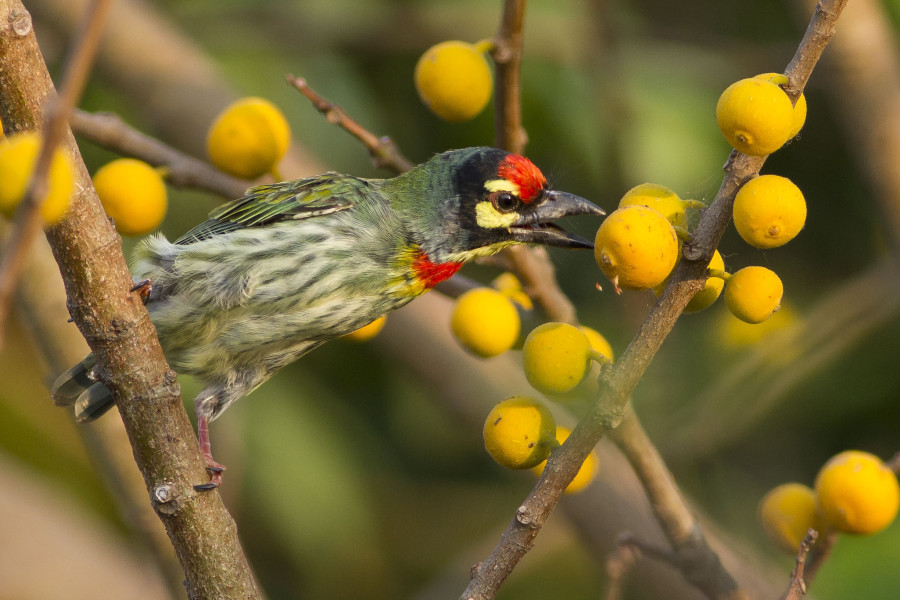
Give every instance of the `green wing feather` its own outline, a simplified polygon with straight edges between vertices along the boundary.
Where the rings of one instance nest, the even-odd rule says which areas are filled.
[[[175,244],[186,245],[239,229],[264,226],[281,221],[311,218],[351,208],[353,203],[348,197],[355,194],[337,193],[336,185],[339,177],[341,189],[350,186],[361,188],[369,185],[367,180],[331,173],[320,176],[253,187],[241,198],[227,203],[212,211],[208,220],[195,227],[176,240]]]

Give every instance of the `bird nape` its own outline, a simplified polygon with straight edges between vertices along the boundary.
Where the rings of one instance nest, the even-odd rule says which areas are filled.
[[[250,188],[245,196],[213,210],[208,219],[173,242],[158,234],[143,240],[134,252],[132,271],[137,284],[132,291],[141,294],[169,363],[177,372],[196,376],[205,386],[194,400],[199,440],[210,474],[210,482],[194,486],[199,490],[213,489],[221,483],[224,467],[212,459],[208,426],[224,409],[262,384],[279,369],[327,341],[357,329],[394,310],[453,275],[467,261],[521,243],[567,248],[593,248],[591,243],[553,223],[566,215],[605,215],[603,210],[583,198],[548,188],[545,176],[526,158],[494,148],[480,147],[447,151],[392,179],[366,179],[334,173]],[[75,406],[76,419],[83,423],[99,417],[115,403],[112,394],[102,381],[102,373],[92,355],[56,379],[51,392],[57,404]]]

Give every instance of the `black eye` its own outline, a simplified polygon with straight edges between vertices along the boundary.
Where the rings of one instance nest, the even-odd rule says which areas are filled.
[[[518,208],[520,204],[519,198],[510,193],[499,193],[493,199],[493,204],[495,208],[501,212],[510,212]]]

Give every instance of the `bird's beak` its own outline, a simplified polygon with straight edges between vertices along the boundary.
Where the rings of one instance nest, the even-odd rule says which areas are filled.
[[[553,221],[566,216],[583,215],[606,215],[605,211],[586,199],[566,192],[548,190],[542,193],[541,199],[535,204],[533,209],[521,214],[518,220],[509,227],[509,231],[515,241],[522,243],[540,244],[548,246],[564,248],[593,248],[593,243],[556,225]]]

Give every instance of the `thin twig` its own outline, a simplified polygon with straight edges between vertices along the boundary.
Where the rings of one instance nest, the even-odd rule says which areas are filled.
[[[491,54],[495,64],[495,127],[494,144],[499,148],[522,155],[529,139],[522,123],[521,90],[521,67],[523,55],[525,0],[505,0],[500,24],[492,45]],[[577,319],[574,305],[558,286],[554,267],[545,248],[514,246],[505,250],[503,254],[509,261],[511,271],[521,280],[525,291],[545,313],[550,320],[575,324]]]
[[[0,259],[0,348],[5,340],[5,327],[19,274],[25,262],[25,256],[41,228],[40,206],[47,193],[47,177],[55,151],[62,141],[66,131],[69,114],[80,98],[93,63],[111,0],[94,0],[87,11],[71,47],[59,96],[49,98],[46,104],[41,150],[22,202],[16,212],[13,231]],[[28,33],[32,29],[29,22]]]
[[[415,165],[403,156],[392,139],[386,136],[379,137],[373,134],[350,117],[338,106],[322,97],[312,89],[304,78],[287,75],[286,80],[303,95],[312,102],[313,106],[326,117],[327,121],[342,128],[362,142],[369,151],[376,167],[390,170],[396,173],[401,173],[412,169]]]
[[[691,243],[684,246],[683,257],[667,288],[618,362],[605,371],[598,400],[561,447],[551,455],[541,477],[528,497],[517,510],[516,515],[492,553],[473,570],[470,584],[460,598],[466,599],[493,599],[506,578],[531,547],[544,522],[577,472],[579,467],[602,436],[621,422],[623,409],[639,381],[691,297],[702,287],[708,262],[730,220],[734,196],[742,184],[757,173],[766,157],[749,157],[734,151],[726,164],[724,179],[714,202],[704,211]],[[791,94],[799,95],[834,30],[834,25],[847,0],[823,0],[818,6],[794,58],[786,71],[792,85]]]
[[[621,600],[624,596],[624,580],[641,557],[641,547],[633,542],[633,538],[629,535],[624,535],[617,541],[616,550],[607,557],[605,567],[607,577],[605,600]]]
[[[798,551],[795,566],[791,574],[790,583],[788,589],[782,597],[782,600],[798,600],[807,593],[807,584],[804,578],[804,571],[806,558],[811,548],[815,544],[818,533],[810,528]]]
[[[181,152],[166,144],[131,127],[117,115],[110,113],[91,113],[75,108],[68,120],[75,133],[101,146],[123,155],[140,159],[154,166],[165,167],[167,182],[179,187],[187,187],[205,190],[229,199],[241,196],[252,183],[228,175],[205,162]]]

